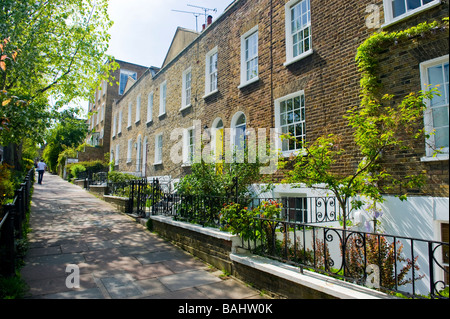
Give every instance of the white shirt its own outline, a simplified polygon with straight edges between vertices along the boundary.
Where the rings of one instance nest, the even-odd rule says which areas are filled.
[[[37,170],[45,170],[46,164],[43,162],[38,162],[37,166]]]

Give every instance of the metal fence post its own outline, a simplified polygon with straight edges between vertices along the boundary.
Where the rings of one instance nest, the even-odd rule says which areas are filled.
[[[2,261],[0,266],[1,274],[6,277],[11,277],[15,275],[15,249],[14,226],[14,205],[8,204],[4,206],[6,212],[3,219],[3,224],[1,228],[0,235],[0,241],[3,245],[2,254],[1,259]]]

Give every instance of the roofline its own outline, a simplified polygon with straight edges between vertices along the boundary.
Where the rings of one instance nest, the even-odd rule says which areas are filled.
[[[221,14],[204,30],[187,46],[177,55],[163,67],[161,67],[151,79],[155,79],[177,60],[182,54],[193,46],[201,38],[206,34],[210,32],[216,24],[220,23],[236,5],[243,0],[235,0],[224,10],[225,11]],[[132,91],[133,87],[139,84],[144,77],[149,73],[150,67],[144,72],[140,78],[138,78],[136,82],[131,86],[129,90],[122,95],[117,101],[116,99],[115,106],[128,94],[128,92]],[[127,63],[129,62],[123,61]],[[185,29],[188,30],[190,29]]]

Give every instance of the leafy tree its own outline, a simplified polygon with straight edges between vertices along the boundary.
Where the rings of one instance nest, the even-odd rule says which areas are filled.
[[[0,145],[7,145],[11,143],[20,144],[23,138],[28,137],[39,143],[43,143],[45,130],[51,126],[51,120],[57,116],[57,112],[61,107],[80,100],[86,100],[92,96],[92,92],[106,76],[109,70],[116,67],[116,63],[109,63],[112,59],[106,55],[109,38],[108,30],[112,23],[107,15],[108,0],[62,0],[42,1],[26,0],[20,1],[2,0],[0,6]],[[55,102],[50,105],[49,101],[50,97]]]
[[[74,115],[74,110],[66,110],[60,114],[60,119],[53,129],[49,130],[46,137],[47,145],[43,152],[43,156],[50,170],[56,172],[59,156],[65,149],[77,146],[85,139],[87,132],[87,126],[84,120],[77,119]]]
[[[185,195],[200,195],[225,197],[237,193],[239,198],[243,199],[251,195],[248,188],[252,184],[261,181],[264,177],[261,173],[261,169],[265,164],[260,161],[259,156],[254,154],[249,147],[245,147],[245,149],[240,156],[243,156],[238,159],[235,151],[234,160],[215,163],[209,160],[202,159],[191,165],[191,173],[183,177],[176,186],[179,193]],[[268,187],[271,187],[270,182]]]

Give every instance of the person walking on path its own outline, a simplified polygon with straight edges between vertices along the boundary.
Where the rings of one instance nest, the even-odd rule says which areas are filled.
[[[42,184],[43,177],[46,167],[47,167],[45,163],[44,163],[42,159],[41,158],[37,164],[38,180],[38,184]]]

